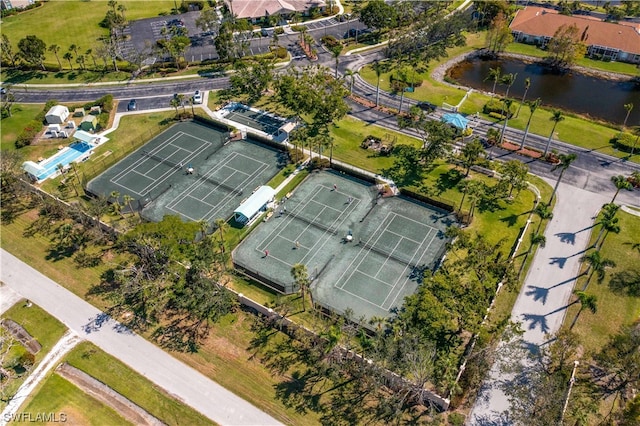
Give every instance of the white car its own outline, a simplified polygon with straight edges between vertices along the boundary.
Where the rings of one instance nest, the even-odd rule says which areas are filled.
[[[202,104],[203,100],[202,93],[198,90],[194,93],[193,100],[194,104]]]

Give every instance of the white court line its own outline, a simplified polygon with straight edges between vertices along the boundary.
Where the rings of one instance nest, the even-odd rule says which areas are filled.
[[[411,259],[412,262],[417,264],[419,262],[413,262],[414,259],[419,252],[423,254],[422,247],[426,239],[427,239],[434,229],[430,228],[420,244],[416,249]],[[396,295],[389,306],[393,306],[399,295],[410,280],[406,279],[400,283],[400,288],[396,293]],[[436,231],[427,245],[426,248],[428,248],[437,234],[437,231]],[[390,292],[387,296],[383,302],[383,304],[388,300],[392,292]],[[399,279],[394,282],[394,290],[398,283]],[[420,262],[422,255],[418,259]]]

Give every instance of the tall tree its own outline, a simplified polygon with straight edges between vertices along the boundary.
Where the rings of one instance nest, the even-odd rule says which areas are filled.
[[[19,53],[15,52],[13,48],[7,35],[3,33],[0,37],[0,53],[3,61],[10,63],[12,67],[16,67],[16,62],[19,56]]]
[[[309,290],[310,282],[306,266],[303,264],[298,263],[292,266],[291,273],[295,284],[300,291],[303,305],[303,311],[306,311],[306,305],[305,301],[306,297],[306,292]]]
[[[556,170],[560,169],[560,173],[557,180],[556,184],[552,193],[548,204],[551,204],[561,181],[564,173],[577,158],[577,154],[572,153],[568,154],[558,154],[559,159],[559,163],[553,166],[551,170],[552,172]]]
[[[612,176],[611,179],[616,188],[616,191],[610,203],[613,204],[621,189],[629,190],[633,190],[633,186],[624,175],[618,175],[616,176]]]
[[[569,25],[563,24],[557,29],[552,38],[547,45],[547,50],[550,54],[549,58],[553,66],[560,67],[571,67],[577,60],[585,55],[586,51],[586,47],[580,38],[580,32],[578,28],[575,24]]]
[[[390,28],[395,26],[397,17],[396,10],[392,5],[388,4],[382,0],[372,0],[367,3],[367,5],[361,9],[359,19],[363,23],[370,28],[376,29],[378,32],[386,28]]]
[[[349,84],[349,91],[351,95],[353,92],[353,88],[355,81],[355,77],[358,73],[358,71],[352,70],[348,68],[345,72],[345,78],[349,78],[350,79]]]
[[[519,115],[520,111],[522,107],[525,103],[525,100],[529,89],[531,85],[531,80],[528,76],[524,81],[525,86],[525,90],[519,106],[517,111],[515,115],[516,119]]]
[[[623,127],[626,127],[627,122],[630,114],[633,109],[634,105],[633,103],[627,103],[629,104],[624,104],[624,108],[626,111],[626,115],[624,120]]]
[[[62,70],[62,66],[59,58],[58,53],[60,51],[60,47],[58,45],[54,44],[53,44],[49,46],[47,50],[50,52],[52,52],[55,56],[59,66],[59,70]]]
[[[595,250],[582,257],[581,260],[588,263],[589,276],[582,289],[582,292],[586,290],[593,276],[597,275],[598,284],[604,280],[606,273],[606,269],[610,267],[615,267],[616,263],[612,260],[602,257],[602,256],[599,250]]]
[[[44,70],[46,70],[44,63],[46,46],[45,42],[34,35],[28,35],[17,43],[20,55],[28,64],[35,66],[40,66]]]
[[[609,217],[604,215],[600,222],[601,229],[595,244],[598,244],[597,249],[602,247],[607,236],[611,232],[616,233],[616,234],[620,232],[621,228],[619,224],[619,219],[613,216]]]
[[[499,12],[492,21],[486,36],[486,46],[489,52],[495,55],[504,51],[507,45],[513,41],[513,36],[510,28],[509,27],[509,21],[503,12]]]
[[[72,58],[73,60],[73,56],[71,52],[65,52],[63,56],[63,59],[67,60],[70,66],[70,69],[73,70],[73,66],[71,60]]]
[[[523,137],[523,138],[520,145],[520,149],[523,149],[528,135],[531,122],[533,114],[537,109],[539,106],[541,102],[540,98],[537,98],[537,99],[533,101],[527,102],[530,112],[530,116],[529,116]]]
[[[462,149],[460,157],[462,164],[465,169],[465,177],[468,177],[470,172],[471,167],[473,167],[480,158],[481,154],[484,152],[484,148],[482,144],[478,138],[476,138],[471,142],[466,144]]]
[[[379,106],[380,83],[380,80],[382,72],[382,66],[377,60],[373,63],[372,67],[376,75],[377,80],[376,89],[376,107]]]
[[[509,119],[509,118],[511,114],[511,107],[513,103],[513,100],[508,98],[504,98],[506,99],[503,99],[503,110],[504,122],[500,133],[500,137],[498,143],[498,144],[502,143]]]
[[[526,188],[527,182],[526,180],[528,172],[528,166],[525,164],[517,160],[511,160],[502,164],[500,170],[502,177],[499,179],[509,185],[509,190],[508,197],[511,198],[514,189],[518,191]]]
[[[589,310],[595,314],[597,311],[597,297],[594,295],[588,294],[583,291],[575,290],[574,293],[577,298],[577,300],[580,304],[580,308],[570,326],[570,331],[574,327],[580,315],[585,308]]]
[[[557,124],[565,119],[564,115],[563,115],[562,111],[556,110],[554,110],[553,113],[552,117],[550,117],[550,120],[554,123],[548,139],[547,143],[545,147],[544,156],[548,155],[550,145],[556,128]]]
[[[493,81],[492,96],[492,98],[495,94],[497,82],[500,81],[501,77],[501,69],[498,67],[494,68],[490,68],[489,73],[486,79],[486,80],[490,80]]]
[[[536,233],[539,233],[542,226],[545,220],[549,220],[554,217],[550,205],[543,202],[539,202],[536,206],[533,211],[540,219],[540,221],[536,230]]]

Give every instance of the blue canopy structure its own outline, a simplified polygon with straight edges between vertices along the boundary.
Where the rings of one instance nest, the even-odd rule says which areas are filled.
[[[448,113],[443,115],[441,121],[451,125],[459,129],[464,130],[467,126],[469,120],[460,114],[456,113]]]

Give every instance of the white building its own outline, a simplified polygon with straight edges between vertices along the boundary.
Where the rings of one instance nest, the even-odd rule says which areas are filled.
[[[67,107],[62,105],[57,105],[50,108],[45,117],[48,124],[62,124],[66,121],[69,116],[69,111]]]

